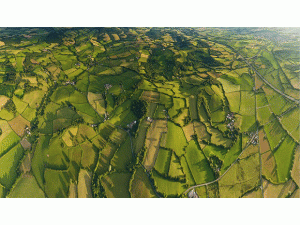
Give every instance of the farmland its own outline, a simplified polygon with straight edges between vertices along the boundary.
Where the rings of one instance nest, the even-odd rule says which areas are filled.
[[[300,138],[299,55],[296,51],[299,35],[290,35],[282,29],[272,28],[247,28],[240,30],[236,28],[84,28],[1,28],[0,41],[0,197],[15,198],[173,198],[181,197],[248,198],[299,197],[299,142]],[[273,38],[265,34],[271,33],[280,39]]]

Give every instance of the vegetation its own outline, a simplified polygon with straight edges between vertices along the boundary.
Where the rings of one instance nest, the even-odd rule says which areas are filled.
[[[260,197],[264,192],[264,197],[291,197],[299,190],[297,158],[299,143],[299,53],[299,34],[291,28],[142,28],[1,28],[0,37],[0,197],[129,197],[216,197]],[[197,188],[193,185],[204,185]]]

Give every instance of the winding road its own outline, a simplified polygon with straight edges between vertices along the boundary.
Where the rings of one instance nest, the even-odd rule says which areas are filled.
[[[264,83],[266,83],[268,86],[281,95],[286,98],[297,103],[298,105],[300,102],[300,100],[298,100],[286,94],[279,90],[275,87],[260,74],[253,65],[248,62],[249,61],[245,59],[243,55],[240,54],[237,50],[232,47],[228,45],[223,43],[219,43],[227,47],[233,51],[240,56],[247,65],[262,79]],[[215,42],[217,43],[219,42]]]
[[[213,183],[218,182],[231,168],[235,163],[239,161],[239,158],[251,143],[251,141],[256,137],[254,136],[258,135],[258,132],[256,132],[256,134],[252,136],[251,140],[248,143],[244,148],[241,153],[240,153],[236,159],[230,166],[221,176],[214,180],[206,183],[196,185],[192,186],[186,190],[186,191],[182,193],[185,194],[186,194],[193,189],[199,187],[209,185]]]

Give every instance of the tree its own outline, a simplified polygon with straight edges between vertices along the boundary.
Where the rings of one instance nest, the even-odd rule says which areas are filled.
[[[143,117],[146,112],[147,108],[146,106],[146,102],[141,100],[134,100],[132,104],[131,105],[131,110],[138,119],[141,119]]]
[[[11,112],[15,115],[17,113],[15,104],[14,103],[10,98],[5,104],[5,105],[1,107],[4,108]]]

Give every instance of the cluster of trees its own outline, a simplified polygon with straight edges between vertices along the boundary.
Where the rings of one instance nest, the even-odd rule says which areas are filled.
[[[147,110],[147,103],[145,101],[139,100],[134,100],[131,105],[131,110],[138,119],[141,119],[145,114]]]
[[[6,109],[6,110],[11,112],[15,115],[17,113],[15,104],[14,103],[10,98],[5,104],[5,105],[1,107],[5,109]]]
[[[176,59],[173,52],[171,50],[159,48],[152,49],[152,53],[148,59],[148,61],[146,65],[145,66],[149,78],[154,78],[156,74],[158,74],[164,76],[167,80],[171,80],[173,75],[174,75],[174,70],[176,67]]]
[[[218,178],[219,176],[219,172],[221,168],[223,163],[218,157],[214,156],[210,156],[209,159],[210,166],[213,170],[215,175],[215,178]]]
[[[101,177],[96,174],[94,174],[92,181],[92,189],[93,197],[96,198],[106,198],[105,190],[103,186],[101,184]]]

